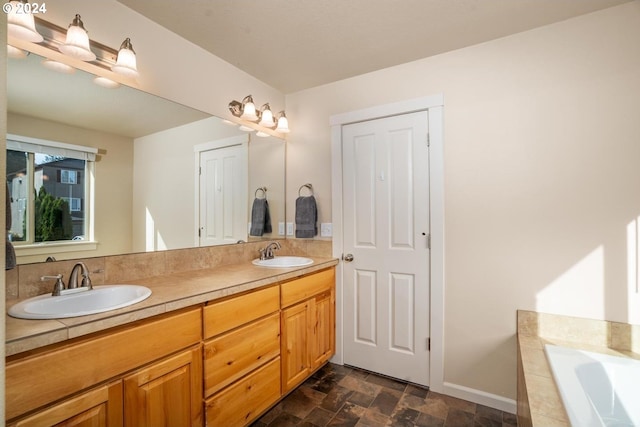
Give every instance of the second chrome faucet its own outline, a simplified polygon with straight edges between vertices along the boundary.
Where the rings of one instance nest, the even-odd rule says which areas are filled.
[[[272,259],[276,256],[275,255],[274,251],[277,250],[281,249],[281,246],[279,242],[271,242],[264,248],[259,250],[260,254],[260,260]]]

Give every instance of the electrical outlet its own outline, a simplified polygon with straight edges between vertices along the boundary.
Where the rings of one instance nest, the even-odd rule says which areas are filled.
[[[278,235],[284,236],[285,234],[285,226],[284,222],[279,222],[278,225]]]
[[[294,229],[293,224],[292,222],[288,222],[287,224],[286,222],[286,234],[289,236],[293,236],[294,234]]]
[[[332,237],[332,223],[321,223],[321,237]]]

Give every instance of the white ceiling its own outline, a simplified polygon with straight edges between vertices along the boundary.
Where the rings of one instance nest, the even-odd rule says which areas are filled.
[[[181,0],[118,0],[118,1],[286,94],[491,40],[631,1],[627,0]]]

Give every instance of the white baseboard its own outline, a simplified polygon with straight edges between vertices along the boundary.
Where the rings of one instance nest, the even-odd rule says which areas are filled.
[[[443,385],[443,394],[462,399],[513,414],[516,414],[517,404],[515,400],[482,391],[459,385],[446,382]]]

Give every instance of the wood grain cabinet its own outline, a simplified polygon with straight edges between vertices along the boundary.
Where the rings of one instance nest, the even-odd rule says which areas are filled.
[[[183,426],[202,426],[202,356],[200,345],[191,349],[144,368],[124,378],[124,427],[160,427]]]
[[[282,389],[283,394],[300,384],[319,367],[330,359],[335,352],[335,269],[331,268],[283,283],[281,287],[281,304],[282,308],[281,321]]]
[[[77,396],[54,405],[47,409],[25,418],[17,422],[9,424],[9,427],[32,427],[55,426],[94,427],[123,427],[123,414],[122,381],[119,380],[83,393]]]
[[[94,427],[247,426],[326,362],[335,353],[335,271],[334,267],[294,279],[105,331],[7,358],[6,369],[6,416],[9,427],[69,426]]]
[[[8,357],[5,370],[6,380],[6,416],[10,425],[23,426],[121,426],[125,423],[130,426],[202,425],[202,377],[201,339],[202,335],[202,312],[200,306],[156,317],[66,343],[57,344],[24,354]],[[189,423],[157,422],[155,418],[149,418],[148,414],[173,413],[178,404],[172,399],[180,395],[180,408],[190,406]],[[108,383],[93,390],[96,385]]]
[[[276,285],[223,300],[217,300],[205,306],[203,311],[205,340],[204,345],[204,378],[206,426],[241,426],[249,424],[281,397],[280,380],[280,325],[279,286]]]

